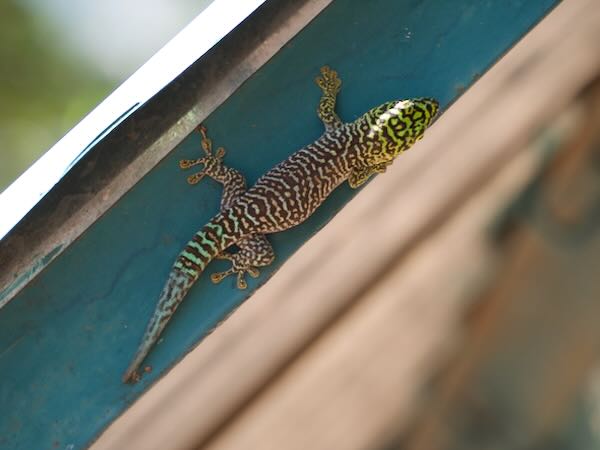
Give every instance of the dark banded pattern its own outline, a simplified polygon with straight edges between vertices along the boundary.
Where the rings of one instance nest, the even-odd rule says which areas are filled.
[[[177,258],[137,353],[124,377],[125,382],[138,380],[137,369],[187,292],[213,258],[229,259],[232,264],[230,270],[212,275],[211,280],[218,282],[230,275],[237,275],[237,287],[246,288],[245,273],[255,277],[259,275],[258,268],[270,264],[275,256],[265,234],[283,231],[304,222],[325,200],[334,189],[347,180],[352,188],[359,187],[375,174],[384,172],[397,156],[419,141],[437,113],[439,105],[435,99],[423,98],[387,102],[369,111],[353,123],[342,123],[335,111],[336,96],[342,84],[336,72],[325,66],[316,81],[323,92],[317,112],[325,127],[325,133],[315,142],[299,150],[265,174],[250,189],[246,189],[245,178],[237,171],[222,164],[225,149],[219,147],[213,155],[212,144],[203,127],[199,128],[204,156],[196,160],[184,160],[179,164],[185,169],[198,165],[204,166],[201,171],[188,177],[188,183],[196,184],[207,175],[223,185],[221,211],[191,239]],[[239,251],[230,254],[226,249],[236,243]]]
[[[135,382],[140,378],[136,371],[160,336],[162,331],[189,290],[211,260],[215,258],[225,249],[240,239],[241,230],[229,217],[219,214],[206,225],[196,233],[176,259],[168,279],[164,287],[153,315],[147,327],[137,352],[129,367],[123,377],[123,382]]]
[[[206,267],[210,261],[226,248],[223,229],[223,225],[215,224],[211,222],[195,234],[193,238],[189,241],[184,249],[179,255],[174,265],[174,270],[178,270],[192,279],[196,280]]]

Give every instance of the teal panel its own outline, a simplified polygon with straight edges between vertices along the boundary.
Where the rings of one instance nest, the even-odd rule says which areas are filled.
[[[347,186],[338,189],[310,220],[295,229],[271,237],[278,260],[256,280],[250,279],[249,291],[235,290],[233,278],[214,286],[206,276],[197,283],[164,334],[164,338],[146,362],[155,369],[134,387],[121,384],[120,378],[137,346],[174,258],[191,235],[218,210],[220,187],[209,179],[196,186],[188,186],[177,160],[197,156],[199,151],[199,135],[191,135],[78,240],[67,249],[0,312],[0,448],[9,449],[83,448],[166,370],[176,362],[275,271],[304,242],[333,216],[354,194]],[[322,128],[315,114],[320,91],[312,82],[321,65],[328,64],[338,70],[344,82],[338,109],[343,120],[352,120],[370,107],[390,99],[419,96],[435,97],[447,106],[556,4],[555,0],[463,1],[342,0],[335,2],[246,83],[205,122],[215,143],[227,147],[226,163],[241,170],[252,183],[263,172],[321,134]],[[224,270],[225,262],[211,263],[211,270]]]

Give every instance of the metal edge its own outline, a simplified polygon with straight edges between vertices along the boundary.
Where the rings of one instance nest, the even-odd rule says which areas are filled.
[[[16,180],[0,194],[0,210],[6,212],[0,216],[0,240],[4,237],[61,179],[86,153],[126,118],[184,71],[267,0],[247,0],[232,12],[229,0],[211,0],[209,6],[174,37],[78,123],[75,127],[59,140]]]

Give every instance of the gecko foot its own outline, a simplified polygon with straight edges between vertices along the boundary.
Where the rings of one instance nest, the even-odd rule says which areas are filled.
[[[193,160],[180,160],[180,168],[184,170],[194,166],[202,164],[204,165],[204,169],[188,177],[187,180],[189,184],[197,184],[206,175],[210,175],[218,172],[222,165],[222,160],[225,155],[225,151],[223,147],[219,147],[214,155],[212,153],[212,141],[207,137],[206,128],[201,124],[198,129],[202,136],[201,143],[205,156],[201,158]]]
[[[219,272],[211,274],[211,279],[214,284],[218,283],[228,276],[236,274],[237,276],[237,285],[238,289],[242,290],[247,288],[247,283],[245,279],[245,274],[247,273],[254,278],[257,278],[260,274],[259,270],[254,267],[234,268],[233,267],[223,272]]]
[[[341,81],[336,71],[331,69],[329,66],[323,66],[321,69],[321,76],[315,78],[316,84],[322,89],[324,93],[328,94],[335,95],[340,91],[341,85]]]

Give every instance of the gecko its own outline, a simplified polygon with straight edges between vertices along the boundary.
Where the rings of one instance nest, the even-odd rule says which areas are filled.
[[[139,347],[123,377],[123,382],[134,383],[140,380],[139,368],[184,297],[213,259],[226,259],[232,264],[228,270],[212,274],[210,278],[216,284],[231,275],[236,277],[237,288],[244,289],[248,286],[244,276],[258,277],[260,269],[272,263],[276,257],[266,235],[286,230],[302,223],[322,204],[333,190],[347,180],[351,188],[358,188],[374,175],[385,172],[397,156],[420,140],[438,112],[439,104],[434,98],[418,98],[390,101],[373,108],[351,123],[343,123],[335,111],[337,95],[341,88],[341,80],[336,71],[324,65],[315,80],[322,92],[316,113],[324,125],[325,131],[316,141],[300,149],[259,178],[253,186],[248,189],[244,176],[238,171],[223,164],[225,151],[221,146],[213,152],[212,143],[204,126],[199,126],[203,156],[197,159],[180,161],[180,168],[187,169],[201,164],[202,170],[188,177],[188,183],[196,184],[207,176],[222,184],[223,190],[219,212],[193,236],[175,260],[154,312],[148,324]],[[238,251],[230,251],[233,245]]]

